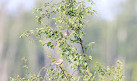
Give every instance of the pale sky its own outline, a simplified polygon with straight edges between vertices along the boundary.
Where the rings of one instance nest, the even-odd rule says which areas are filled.
[[[110,20],[114,18],[117,13],[119,13],[120,9],[121,11],[120,4],[121,3],[125,1],[126,0],[94,0],[95,2],[96,3],[95,8],[98,12],[98,15],[102,17],[102,18],[109,19],[110,19]]]
[[[93,0],[96,4],[93,8],[98,11],[98,16],[100,16],[105,19],[110,19],[110,20],[114,18],[116,13],[117,12],[118,12],[120,8],[117,6],[121,5],[119,3],[124,1],[126,0]],[[9,5],[8,6],[10,12],[14,13],[19,6],[20,5],[22,5],[24,9],[29,10],[33,9],[34,8],[33,4],[34,5],[36,0],[0,0],[0,2],[5,2]]]
[[[17,10],[19,6],[22,5],[24,9],[29,10],[33,9],[33,7],[35,3],[36,0],[7,0],[6,2],[6,0],[4,1],[8,4],[8,8],[10,12],[15,12],[16,10],[16,8]]]

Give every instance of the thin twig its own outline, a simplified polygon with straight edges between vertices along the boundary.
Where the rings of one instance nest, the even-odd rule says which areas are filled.
[[[61,66],[60,64],[59,66],[63,74],[66,78],[68,81],[69,81],[69,80],[62,67]]]
[[[41,71],[46,67],[46,65],[40,69],[35,80],[36,81],[40,76]]]

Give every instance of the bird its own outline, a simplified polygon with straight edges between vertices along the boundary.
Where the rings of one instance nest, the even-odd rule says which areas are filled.
[[[63,63],[63,59],[59,59],[57,60],[52,64],[59,65]]]

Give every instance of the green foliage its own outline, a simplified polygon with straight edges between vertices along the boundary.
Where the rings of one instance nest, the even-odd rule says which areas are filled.
[[[125,78],[123,74],[122,75],[123,67],[122,63],[118,60],[116,64],[116,67],[112,66],[112,67],[107,66],[107,68],[103,67],[102,65],[98,63],[96,64],[96,68],[98,76],[97,76],[99,81],[125,81]]]
[[[59,2],[55,3],[53,2],[45,3],[44,7],[35,9],[35,11],[34,13],[36,14],[37,22],[43,25],[45,27],[40,28],[36,28],[36,30],[33,30],[27,31],[20,36],[23,37],[32,37],[37,39],[41,42],[43,46],[46,46],[54,50],[56,48],[54,47],[59,47],[61,59],[55,61],[54,59],[51,64],[50,62],[49,64],[49,68],[43,67],[38,74],[34,74],[30,77],[26,78],[20,78],[20,76],[16,77],[21,81],[31,81],[35,80],[38,81],[41,79],[48,81],[77,81],[81,80],[86,81],[93,81],[97,79],[98,80],[103,81],[108,81],[106,77],[113,76],[111,80],[112,81],[123,81],[123,76],[121,70],[121,66],[118,66],[107,71],[106,69],[101,66],[97,65],[98,70],[92,73],[89,68],[89,62],[92,61],[92,56],[88,56],[86,53],[87,49],[93,45],[95,43],[93,42],[92,42],[87,45],[83,45],[83,41],[84,41],[82,38],[85,33],[83,32],[86,19],[85,20],[85,16],[89,14],[94,15],[96,14],[96,11],[91,9],[93,8],[92,7],[86,5],[87,1],[91,3],[92,6],[94,4],[92,0],[83,1],[71,0],[62,0]],[[63,66],[64,61],[68,62],[73,70],[72,74],[71,72],[70,74],[67,69],[64,67]],[[55,27],[51,27],[51,25],[47,23],[47,25],[44,20],[45,20],[46,19],[51,19],[55,21]],[[79,54],[78,49],[75,44],[77,43],[81,46],[82,52],[80,53]],[[43,39],[45,39],[45,38],[49,40],[48,42],[44,42]],[[46,74],[43,76],[39,75],[43,72]],[[16,81],[16,79],[11,78],[11,81]],[[76,76],[72,75],[75,73],[79,74]],[[24,67],[29,68],[26,64]],[[51,16],[54,15],[55,15],[55,17]],[[23,60],[26,61],[26,59]],[[106,68],[109,69],[111,68]]]

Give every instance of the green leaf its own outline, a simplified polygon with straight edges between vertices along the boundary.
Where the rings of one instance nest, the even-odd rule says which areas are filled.
[[[38,10],[39,12],[43,10],[39,8]]]
[[[87,65],[86,61],[84,64],[85,68]]]
[[[51,42],[48,42],[47,44],[48,48],[51,44]]]
[[[42,24],[41,23],[41,21],[42,17],[39,17],[38,19],[38,23]]]
[[[89,2],[92,0],[85,0]]]
[[[92,60],[92,56],[88,56],[90,57],[87,59]]]

